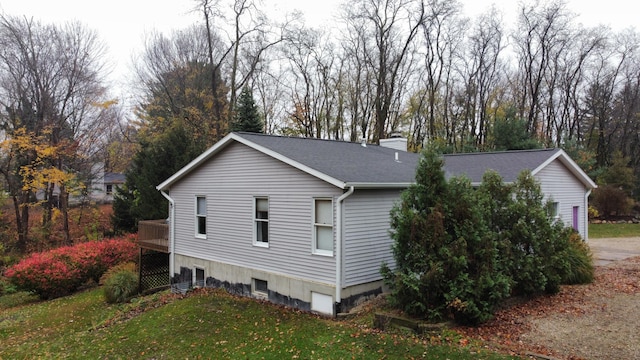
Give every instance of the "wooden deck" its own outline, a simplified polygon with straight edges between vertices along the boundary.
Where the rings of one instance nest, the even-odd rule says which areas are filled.
[[[169,241],[168,237],[169,233],[169,224],[164,220],[141,220],[138,224],[138,243],[140,248],[162,252],[169,253]]]

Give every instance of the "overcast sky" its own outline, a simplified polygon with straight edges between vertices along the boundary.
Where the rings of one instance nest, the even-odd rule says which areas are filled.
[[[196,21],[200,21],[199,15],[192,11],[196,3],[196,0],[115,0],[103,2],[80,0],[4,0],[0,4],[0,12],[11,15],[23,15],[49,23],[59,23],[75,19],[85,23],[88,27],[96,30],[109,47],[110,62],[115,68],[115,76],[122,78],[127,74],[132,54],[141,50],[145,33],[155,29],[163,32],[183,28]],[[631,9],[629,0],[606,0],[606,2],[589,0],[568,0],[568,8],[580,15],[577,21],[588,25],[605,24],[616,30],[636,25],[638,17],[636,11]],[[304,11],[307,22],[312,25],[326,24],[337,11],[340,0],[307,1],[303,0],[263,0],[265,10],[273,14],[282,14],[295,8]],[[516,14],[517,2],[513,0],[462,0],[467,14],[473,16],[484,11],[493,3],[503,11],[506,23],[511,23]]]

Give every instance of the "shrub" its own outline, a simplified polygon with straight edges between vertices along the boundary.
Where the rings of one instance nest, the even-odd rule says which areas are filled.
[[[101,277],[99,281],[99,285],[104,285],[106,280],[115,273],[117,272],[124,271],[136,272],[137,270],[136,263],[132,262],[124,262],[126,263],[121,263],[114,266],[108,269]]]
[[[610,185],[603,185],[593,190],[592,197],[593,203],[598,212],[602,217],[606,218],[628,214],[632,206],[632,202],[625,191],[618,187]]]
[[[135,270],[135,264],[131,263],[128,263],[123,266],[116,266],[106,274],[104,281],[104,288],[103,288],[105,300],[108,303],[121,303],[126,301],[138,292],[138,276]]]
[[[432,153],[425,153],[417,170],[416,183],[403,193],[402,202],[393,209],[391,215],[394,243],[393,251],[397,266],[394,270],[383,264],[382,274],[391,291],[390,302],[410,315],[422,317],[437,321],[452,317],[458,322],[475,324],[486,321],[492,316],[495,306],[509,294],[510,285],[509,280],[498,265],[496,238],[491,236],[481,209],[481,201],[467,179],[453,179],[447,183],[441,168],[441,160]]]
[[[487,172],[479,188],[474,191],[468,179],[456,178],[445,180],[441,158],[432,152],[425,152],[421,158],[416,173],[416,183],[403,192],[400,202],[391,211],[391,235],[394,240],[393,251],[396,266],[394,270],[383,264],[381,272],[386,283],[390,288],[390,303],[410,315],[438,321],[453,318],[457,323],[478,324],[491,318],[496,307],[509,295],[530,295],[558,292],[562,281],[587,276],[589,271],[581,250],[576,244],[569,245],[569,231],[561,223],[549,218],[548,209],[550,203],[545,203],[540,187],[530,172],[522,172],[514,184],[506,185],[496,172]]]
[[[560,222],[554,222],[548,217],[547,206],[543,201],[543,195],[537,182],[530,172],[522,172],[513,186],[514,199],[504,210],[504,216],[500,221],[499,229],[506,234],[505,239],[509,248],[509,255],[502,258],[508,272],[514,283],[513,293],[517,295],[531,295],[543,292],[550,293],[558,293],[561,280],[561,274],[565,272],[566,265],[560,255],[565,246],[562,236],[564,225]]]
[[[121,262],[134,261],[137,256],[137,246],[132,236],[116,239],[112,239],[96,242],[87,242],[72,246],[62,247],[46,252],[32,254],[6,270],[5,275],[18,289],[33,292],[43,299],[49,299],[70,294],[83,284],[90,280],[98,281],[101,275],[108,269]]]
[[[572,231],[566,238],[567,246],[561,257],[567,262],[568,267],[567,272],[563,274],[562,281],[563,284],[585,284],[593,282],[594,278],[594,272],[593,257],[589,246],[586,244],[578,233]]]
[[[17,289],[14,285],[4,278],[0,278],[0,296],[13,294],[17,292]]]

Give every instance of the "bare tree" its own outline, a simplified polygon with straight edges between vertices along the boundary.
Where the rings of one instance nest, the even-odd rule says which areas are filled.
[[[519,115],[527,120],[527,131],[537,134],[546,132],[541,117],[544,107],[543,96],[549,88],[545,86],[545,78],[549,77],[549,72],[554,70],[553,65],[554,60],[564,49],[567,44],[568,32],[568,25],[573,15],[568,12],[565,3],[561,1],[557,1],[541,4],[538,0],[529,5],[522,5],[514,38],[519,68],[519,76],[516,87],[522,90],[517,94]]]
[[[99,41],[95,32],[78,23],[69,23],[59,26],[46,25],[24,18],[0,16],[0,41],[2,49],[0,53],[0,101],[2,105],[1,124],[9,140],[18,131],[35,139],[52,149],[45,161],[33,153],[24,153],[15,148],[17,159],[5,154],[2,173],[7,181],[14,204],[19,237],[18,248],[25,252],[28,238],[28,208],[30,192],[16,177],[24,166],[48,168],[58,170],[47,174],[58,174],[44,179],[43,193],[45,198],[44,206],[43,227],[46,232],[50,227],[55,186],[59,189],[60,207],[63,215],[64,241],[70,243],[68,228],[68,181],[61,174],[72,174],[78,158],[88,154],[81,154],[78,141],[90,131],[99,119],[96,104],[104,102],[106,93],[101,80],[105,73],[103,63],[99,60],[104,52],[104,45]],[[89,145],[85,142],[84,150],[88,151]]]
[[[139,96],[138,103],[138,116],[145,130],[152,137],[162,133],[178,121],[182,122],[187,126],[195,141],[205,146],[211,145],[221,136],[220,132],[226,129],[226,118],[215,115],[226,110],[226,90],[218,72],[213,72],[209,60],[209,43],[205,35],[207,30],[203,27],[198,25],[167,35],[156,33],[151,34],[146,43],[145,49],[136,65]],[[213,81],[218,87],[213,92],[210,85]]]
[[[585,102],[586,112],[584,120],[586,124],[586,137],[587,147],[595,149],[597,166],[607,167],[612,155],[616,149],[615,136],[619,131],[621,122],[614,118],[613,110],[616,93],[624,88],[624,74],[627,69],[635,69],[630,72],[637,70],[634,62],[637,62],[638,54],[637,50],[640,43],[638,36],[634,31],[629,30],[617,33],[607,51],[598,52],[600,56],[589,80],[585,96]]]
[[[374,83],[375,93],[373,106],[375,118],[373,136],[374,143],[387,136],[389,116],[399,116],[393,113],[394,102],[398,100],[397,94],[405,87],[401,80],[407,79],[406,72],[411,71],[412,57],[415,53],[415,39],[426,18],[424,1],[414,0],[359,0],[348,4],[346,11],[349,31],[360,36],[359,43],[362,47],[361,54],[366,65],[375,76]]]
[[[198,6],[204,17],[207,36],[209,60],[214,74],[226,74],[225,80],[229,89],[228,103],[230,110],[226,113],[227,123],[231,121],[239,89],[250,83],[253,76],[259,70],[266,52],[284,40],[288,22],[278,25],[270,21],[254,0],[233,0],[232,4],[224,3],[220,0],[196,0]],[[214,116],[223,117],[222,107],[218,103],[214,108]],[[226,39],[218,38],[220,42],[218,46],[214,45],[214,34],[226,34]],[[212,89],[216,89],[220,86],[214,76],[212,82]],[[223,135],[222,129],[217,129],[217,139]]]
[[[502,18],[496,8],[492,7],[476,20],[473,30],[469,35],[467,49],[464,59],[467,63],[464,67],[465,99],[464,111],[465,123],[462,131],[469,131],[470,137],[474,139],[476,147],[481,147],[486,141],[489,124],[489,103],[500,81],[502,65],[500,58],[501,54],[505,47],[504,40]],[[461,137],[465,137],[464,132]]]

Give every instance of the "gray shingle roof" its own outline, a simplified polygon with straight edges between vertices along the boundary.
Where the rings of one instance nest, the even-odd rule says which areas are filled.
[[[361,187],[403,187],[415,181],[415,171],[420,158],[419,154],[400,151],[382,146],[367,144],[365,148],[359,143],[343,141],[278,136],[252,133],[232,133],[190,163],[160,185],[157,189],[167,189],[172,184],[195,169],[229,144],[237,141],[311,174],[340,187],[352,186]],[[534,171],[547,162],[557,158],[588,187],[594,188],[596,184],[560,149],[544,149],[501,152],[456,154],[444,156],[444,169],[446,177],[466,175],[474,183],[480,183],[485,172],[490,169],[497,171],[505,182],[514,182],[523,169]]]
[[[124,174],[120,173],[105,172],[104,177],[104,183],[111,184],[121,184],[125,182],[126,178]]]
[[[480,183],[484,174],[487,170],[494,170],[502,176],[504,182],[514,182],[522,170],[528,170],[533,171],[541,165],[561,149],[542,149],[540,150],[531,150],[496,152],[453,154],[443,156],[445,163],[444,168],[446,177],[466,175],[473,183]]]
[[[378,184],[405,183],[410,183],[414,182],[415,169],[419,159],[419,154],[405,152],[370,144],[364,147],[359,143],[317,139],[276,136],[251,133],[236,133],[241,137],[263,147],[278,153],[292,160],[346,183],[374,183]],[[395,161],[395,153],[398,153],[398,161]]]

